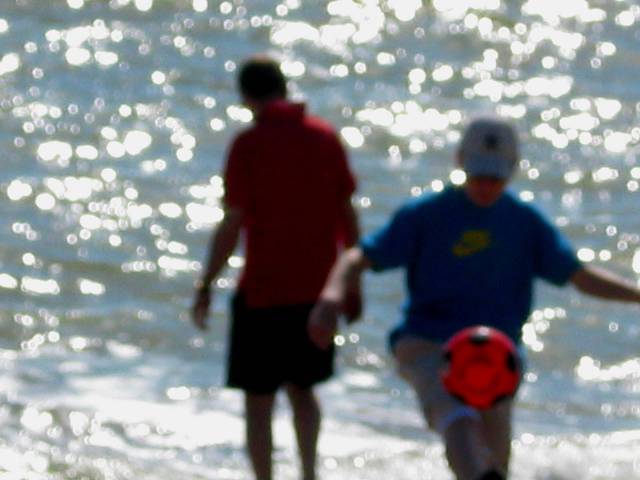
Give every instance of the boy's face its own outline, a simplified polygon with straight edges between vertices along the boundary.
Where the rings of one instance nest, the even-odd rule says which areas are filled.
[[[466,179],[465,191],[472,202],[476,205],[484,208],[492,206],[502,195],[507,184],[507,180],[499,178],[487,176],[473,176]]]

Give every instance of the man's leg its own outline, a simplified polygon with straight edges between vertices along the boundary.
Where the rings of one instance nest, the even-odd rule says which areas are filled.
[[[245,401],[246,441],[249,455],[254,471],[256,480],[272,480],[272,432],[271,423],[275,394],[256,394],[245,392]]]
[[[294,419],[294,424],[303,473],[302,480],[315,480],[315,473],[317,446],[321,417],[321,411],[316,396],[311,388],[301,388],[291,384],[287,384],[286,389],[292,408]]]

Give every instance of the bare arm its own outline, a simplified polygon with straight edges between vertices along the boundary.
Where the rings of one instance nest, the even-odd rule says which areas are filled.
[[[349,307],[349,293],[359,289],[361,275],[364,270],[370,267],[370,262],[359,247],[352,247],[343,253],[334,267],[316,305],[310,315],[308,330],[311,339],[319,348],[329,348],[337,328],[338,318],[341,311],[350,314],[344,311]]]
[[[359,239],[360,233],[358,217],[357,213],[351,202],[351,199],[347,199],[344,203],[342,209],[342,213],[344,225],[344,241],[346,247],[352,247],[356,245]]]
[[[360,278],[359,277],[348,284],[342,304],[342,310],[350,324],[355,321],[361,316],[362,310],[362,295]],[[345,248],[354,247],[359,240],[360,232],[357,212],[353,206],[349,198],[344,202],[342,212],[343,222],[344,242]]]
[[[577,289],[585,294],[608,300],[616,300],[626,302],[631,302],[640,303],[640,290],[630,282],[602,269],[589,266],[584,266],[576,272],[570,280]]]
[[[196,284],[196,293],[193,307],[192,308],[192,319],[197,328],[204,330],[207,328],[207,317],[211,300],[211,291],[210,286],[213,281],[219,274],[226,264],[228,259],[235,249],[237,244],[242,223],[242,212],[238,209],[231,208],[226,210],[224,218],[212,236],[207,261],[201,278]]]

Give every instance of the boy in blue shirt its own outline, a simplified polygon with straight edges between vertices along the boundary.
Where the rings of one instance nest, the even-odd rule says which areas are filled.
[[[457,155],[457,161],[468,177],[462,187],[450,186],[440,193],[420,197],[407,203],[395,213],[384,227],[363,239],[359,245],[345,252],[335,266],[309,321],[309,335],[318,346],[328,347],[335,333],[339,313],[359,305],[359,284],[361,273],[368,268],[378,271],[394,268],[405,268],[408,294],[402,322],[390,333],[390,345],[399,373],[414,388],[428,425],[442,436],[451,469],[459,480],[506,479],[510,454],[512,401],[507,398],[487,410],[477,411],[446,392],[440,381],[442,362],[441,346],[452,335],[465,327],[482,324],[502,330],[519,345],[522,326],[530,314],[534,279],[540,278],[557,285],[571,283],[584,293],[607,299],[640,303],[640,291],[632,285],[606,272],[580,263],[565,238],[535,207],[520,200],[505,188],[519,160],[517,136],[509,124],[493,118],[480,118],[471,123],[465,131]]]

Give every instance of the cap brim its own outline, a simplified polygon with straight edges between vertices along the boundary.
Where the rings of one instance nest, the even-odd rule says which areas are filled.
[[[503,179],[507,179],[512,175],[513,167],[503,158],[498,156],[490,155],[475,154],[467,157],[464,161],[463,166],[466,173],[470,176],[485,176]]]

